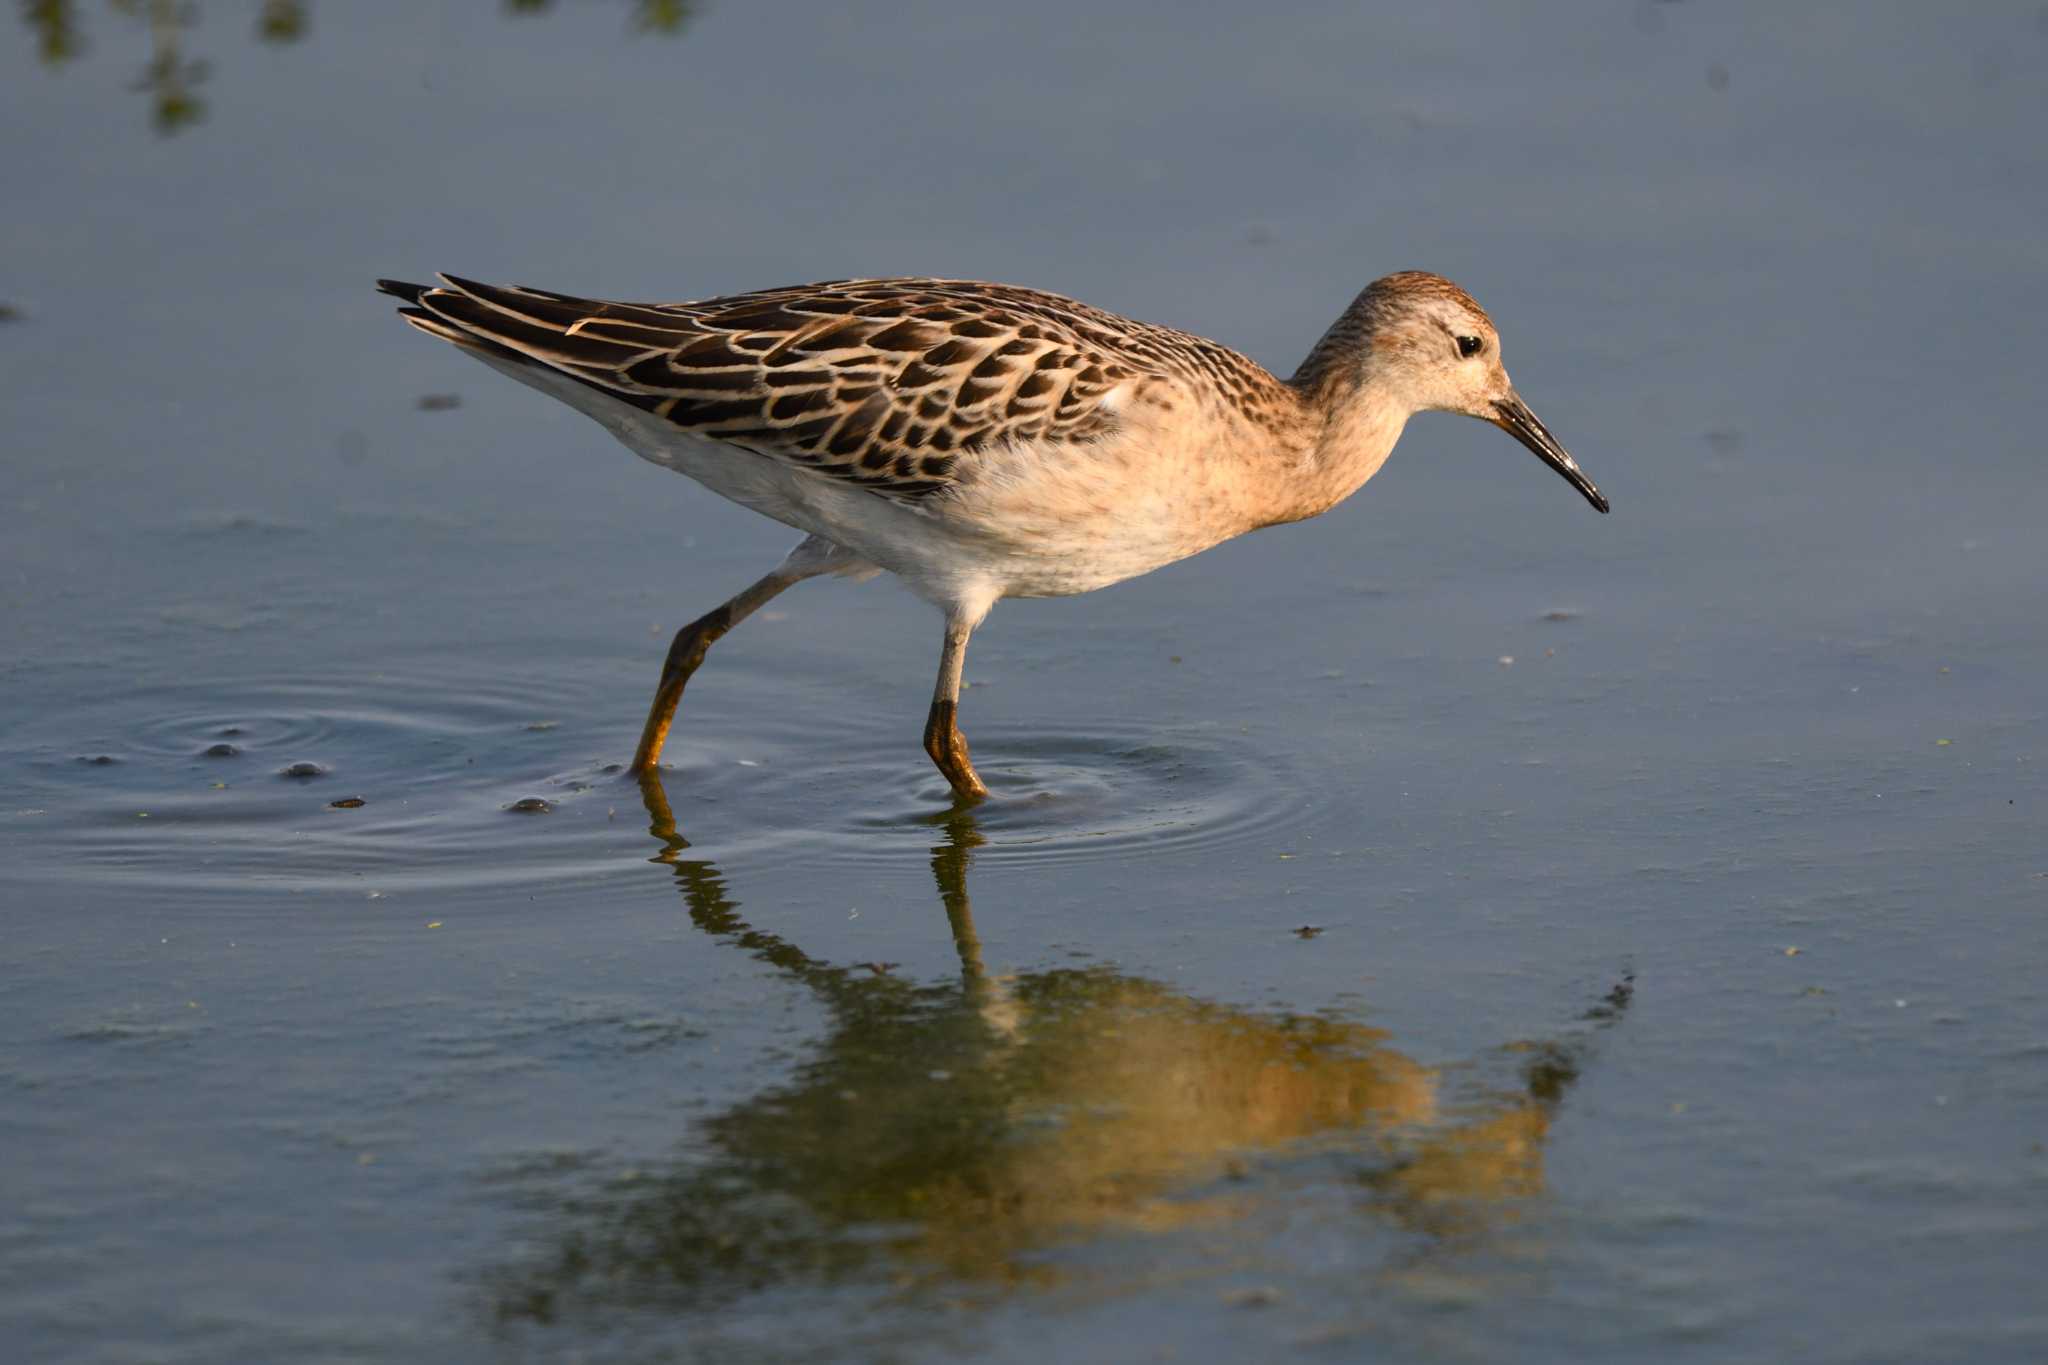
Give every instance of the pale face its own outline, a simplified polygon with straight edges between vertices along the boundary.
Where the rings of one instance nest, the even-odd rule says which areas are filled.
[[[1370,333],[1370,362],[1378,379],[1392,378],[1416,411],[1449,411],[1482,419],[1510,433],[1569,481],[1598,511],[1608,512],[1607,500],[1517,394],[1502,363],[1498,335],[1489,318],[1457,297],[1420,292],[1400,299]]]
[[[1394,372],[1416,411],[1450,411],[1491,420],[1494,405],[1514,392],[1501,361],[1498,335],[1490,320],[1450,298],[1421,297],[1405,300],[1395,313],[1376,327],[1371,338],[1372,363],[1381,375]]]

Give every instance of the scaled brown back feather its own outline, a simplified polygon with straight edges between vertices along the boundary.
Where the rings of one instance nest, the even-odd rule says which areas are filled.
[[[408,302],[407,320],[444,339],[545,366],[660,417],[688,433],[784,460],[897,497],[914,499],[943,491],[969,477],[975,453],[1005,445],[1090,443],[1114,430],[1119,418],[1103,401],[1121,384],[1150,377],[1216,393],[1247,410],[1272,402],[1280,381],[1246,357],[1200,337],[1127,319],[1055,294],[979,282],[915,278],[829,281],[686,303],[632,305],[444,276],[445,288],[380,280],[380,287]]]

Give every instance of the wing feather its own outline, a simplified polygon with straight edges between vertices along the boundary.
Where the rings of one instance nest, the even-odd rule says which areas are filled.
[[[380,280],[380,287],[406,301],[407,321],[446,340],[551,368],[664,419],[688,434],[732,444],[894,497],[918,499],[971,479],[979,452],[1012,444],[1086,444],[1115,431],[1119,418],[1105,399],[1131,380],[1229,376],[1224,390],[1250,392],[1279,381],[1237,353],[1202,339],[1118,317],[1058,295],[978,282],[912,279],[830,281],[686,303],[636,305],[443,276],[441,287]]]

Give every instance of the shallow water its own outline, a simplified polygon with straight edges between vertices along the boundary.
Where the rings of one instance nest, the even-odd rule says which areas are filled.
[[[2048,1354],[2048,1014],[2044,1014],[2044,495],[2035,394],[2044,336],[2048,25],[2036,10],[1647,5],[1574,13],[1194,9],[830,12],[596,4],[165,7],[155,30],[106,4],[22,10],[0,52],[0,150],[15,192],[0,222],[0,679],[0,879],[0,1317],[13,1360],[994,1359],[2037,1360]],[[721,644],[688,695],[658,790],[620,777],[670,630],[772,564],[793,536],[635,459],[584,422],[397,325],[369,279],[442,269],[598,294],[687,297],[829,275],[925,272],[1012,279],[1222,338],[1284,371],[1367,278],[1414,265],[1455,276],[1493,311],[1520,387],[1615,501],[1603,519],[1497,431],[1421,418],[1368,492],[1316,522],[1256,536],[1084,600],[1004,603],[974,641],[962,718],[997,799],[960,814],[918,749],[938,622],[888,583],[805,585]],[[61,9],[87,43],[54,64],[28,19]]]

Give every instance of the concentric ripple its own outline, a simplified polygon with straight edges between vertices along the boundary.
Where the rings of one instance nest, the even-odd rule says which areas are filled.
[[[1295,827],[1310,809],[1301,786],[1249,733],[1217,726],[1167,726],[1052,733],[1011,731],[995,724],[974,733],[976,764],[991,794],[966,815],[982,841],[976,861],[1073,862],[1161,852],[1197,845],[1210,848],[1253,842],[1279,829]],[[804,782],[822,807],[817,818],[834,848],[855,860],[891,856],[908,842],[930,843],[933,832],[954,819],[951,791],[914,744],[846,743],[842,738]]]
[[[0,754],[24,779],[4,815],[27,874],[193,893],[354,891],[364,893],[594,882],[643,876],[657,817],[617,764],[628,743],[619,695],[592,696],[584,676],[486,684],[453,664],[357,677],[285,677],[108,693],[0,735]],[[976,861],[1072,862],[1249,842],[1312,817],[1304,787],[1255,735],[1223,725],[1150,725],[1045,733],[990,724],[975,732],[976,759],[993,795],[964,816],[912,736],[881,724],[857,730],[780,679],[763,677],[690,708],[671,740],[661,780],[674,831],[715,857],[792,856],[863,865],[924,856],[966,819],[976,837]]]
[[[582,698],[485,685],[452,669],[346,678],[248,679],[83,699],[70,713],[39,716],[32,736],[17,728],[0,750],[26,778],[7,815],[37,872],[170,891],[359,890],[366,894],[427,887],[581,878],[616,870],[621,831],[610,829],[611,804],[597,793],[599,765],[572,753],[580,736],[560,718],[588,713]]]

